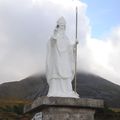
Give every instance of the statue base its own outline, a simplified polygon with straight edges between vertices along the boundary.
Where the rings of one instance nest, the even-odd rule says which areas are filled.
[[[104,103],[103,100],[90,99],[84,98],[71,98],[53,97],[40,97],[36,99],[31,106],[25,106],[24,111],[24,113],[33,113],[34,116],[36,113],[40,113],[39,120],[94,120],[94,114],[96,109],[99,109],[104,107]],[[36,119],[34,120],[38,120],[36,115]]]

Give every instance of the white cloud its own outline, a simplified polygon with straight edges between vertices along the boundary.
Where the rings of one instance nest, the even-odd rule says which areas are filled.
[[[74,25],[75,17],[75,11],[73,5],[73,1],[71,0],[65,0],[64,3],[60,1],[57,2],[52,0],[22,0],[18,1],[14,0],[9,1],[7,0],[1,0],[0,3],[0,57],[0,80],[1,84],[3,82],[21,79],[35,73],[35,72],[39,72],[44,71],[45,67],[46,45],[46,43],[52,33],[54,28],[56,24],[57,19],[62,16],[66,17],[67,25],[68,27],[67,32],[70,36],[71,39],[74,39],[74,33],[75,29]],[[80,16],[81,20],[80,24],[82,24],[86,25],[85,27],[81,27],[80,30],[84,29],[86,31],[84,32],[80,32],[80,35],[85,39],[87,32],[88,28],[89,29],[87,25],[85,13],[86,5],[80,2],[79,1],[80,11]]]
[[[15,0],[0,0],[0,83],[8,81],[19,80],[37,72],[41,72],[45,70],[46,43],[50,36],[56,24],[56,20],[61,16],[64,16],[67,22],[67,33],[70,39],[74,41],[75,27],[75,7],[72,0]],[[78,34],[79,34],[78,38],[80,42],[78,50],[78,69],[91,72],[99,75],[116,83],[120,84],[120,74],[119,76],[120,70],[120,63],[119,65],[120,57],[120,28],[115,28],[110,32],[108,37],[104,38],[103,40],[99,40],[91,37],[91,27],[89,23],[89,19],[87,18],[86,13],[87,5],[80,1],[78,5],[79,5],[79,21]]]
[[[82,51],[80,52],[79,53],[79,69],[84,71],[88,71],[92,73],[96,74],[109,80],[115,83],[120,84],[120,63],[119,65],[120,57],[120,27],[115,27],[117,28],[113,28],[113,29],[109,34],[109,36],[101,40],[99,39],[91,38],[91,37],[86,40],[86,45],[82,47],[83,46],[80,46],[79,51]],[[80,58],[83,57],[82,59]]]

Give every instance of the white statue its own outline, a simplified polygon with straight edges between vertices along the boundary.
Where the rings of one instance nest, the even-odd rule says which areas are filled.
[[[79,95],[73,91],[72,84],[72,80],[74,79],[75,71],[75,64],[74,47],[76,45],[72,45],[67,37],[65,33],[66,25],[65,19],[62,17],[57,21],[57,25],[54,31],[54,33],[53,35],[48,42],[47,51],[46,69],[46,73],[47,81],[49,85],[48,97],[70,97],[79,98]]]

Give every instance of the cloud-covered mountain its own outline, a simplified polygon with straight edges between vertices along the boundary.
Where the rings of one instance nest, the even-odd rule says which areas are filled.
[[[81,98],[86,98],[84,97],[91,98],[104,99],[107,105],[111,107],[120,107],[120,86],[119,86],[108,81],[107,80],[95,75],[84,73],[79,73],[77,76],[77,91],[79,94]],[[28,99],[33,100],[37,98],[39,96],[45,96],[47,93],[48,89],[48,85],[46,81],[45,76],[32,76],[17,82],[12,82],[4,83],[0,85],[0,98],[3,99],[11,98],[24,99]]]

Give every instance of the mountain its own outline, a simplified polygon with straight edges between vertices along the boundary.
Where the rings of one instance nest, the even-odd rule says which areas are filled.
[[[77,76],[77,91],[81,98],[86,98],[84,97],[91,98],[100,99],[104,99],[106,104],[110,107],[116,107],[120,108],[120,86],[112,83],[98,76],[86,73],[78,73]],[[33,100],[37,98],[39,96],[44,96],[47,94],[48,90],[48,85],[46,81],[45,76],[31,76],[27,78],[20,81],[14,82],[10,82],[1,84],[0,87],[0,98],[3,99],[17,98],[18,99],[28,99]]]

